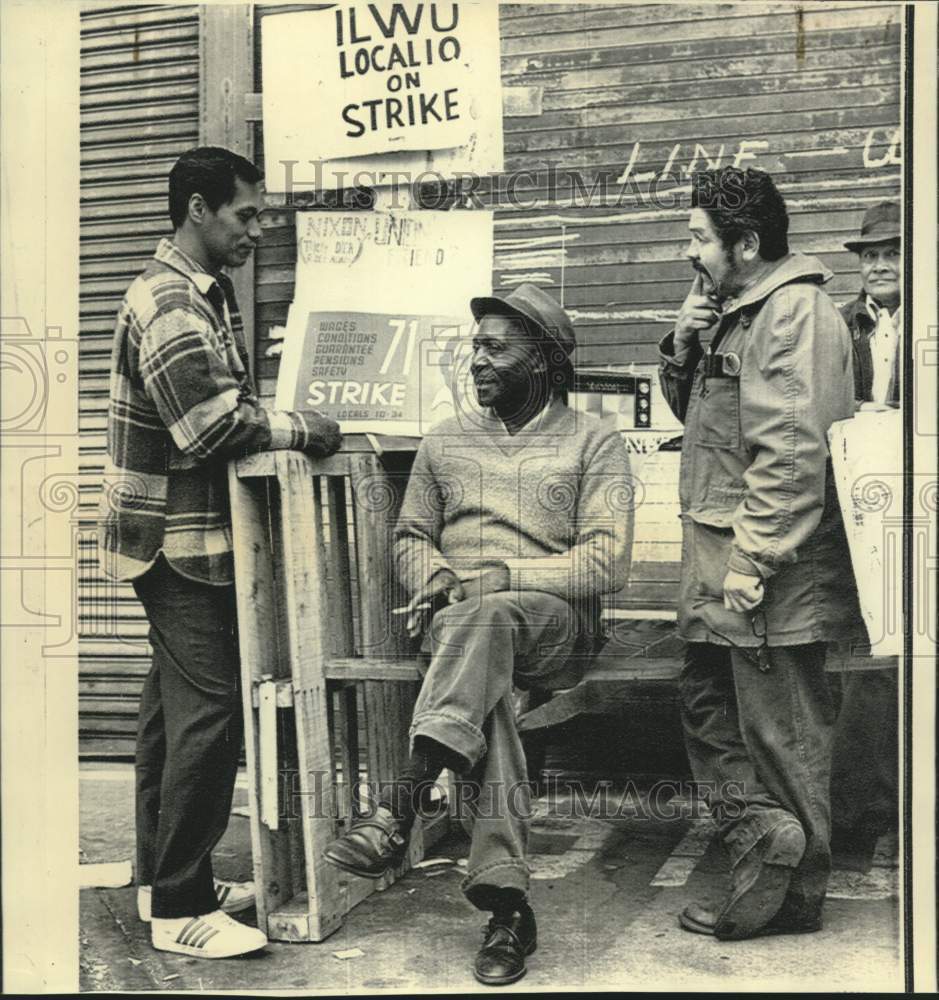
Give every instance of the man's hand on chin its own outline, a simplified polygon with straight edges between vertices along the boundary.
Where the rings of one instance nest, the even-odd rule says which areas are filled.
[[[729,570],[725,577],[723,587],[725,608],[739,612],[748,612],[757,607],[762,601],[765,593],[762,579],[758,576],[752,576]]]

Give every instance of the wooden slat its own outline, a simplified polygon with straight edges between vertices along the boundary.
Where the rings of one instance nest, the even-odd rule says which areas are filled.
[[[329,515],[329,555],[330,581],[328,595],[329,648],[332,657],[348,657],[354,652],[354,640],[352,610],[352,581],[350,550],[350,527],[348,517],[345,477],[333,476],[326,480]],[[358,737],[359,723],[357,689],[350,685],[335,692],[334,740],[339,745],[339,761],[342,772],[340,815],[346,825],[351,824],[354,806],[354,794],[359,778],[360,754]]]
[[[336,703],[337,707],[333,731],[339,743],[339,754],[342,771],[342,793],[340,817],[348,830],[354,815],[354,796],[358,785],[360,762],[358,692],[353,684],[341,688],[336,694]]]
[[[262,823],[260,791],[262,780],[258,725],[253,722],[257,717],[254,702],[258,683],[264,678],[282,678],[288,668],[280,655],[276,633],[272,635],[271,624],[277,620],[274,608],[276,599],[271,551],[271,535],[268,520],[267,483],[248,483],[239,479],[232,463],[229,467],[229,492],[233,527],[239,645],[247,769],[253,780],[250,784],[250,823],[255,883],[259,888],[257,904],[259,927],[265,927],[271,911],[291,897],[292,880],[289,866],[289,835]]]
[[[343,437],[342,453],[323,459],[314,459],[297,452],[295,460],[304,465],[309,475],[337,476],[347,474],[349,469],[349,456],[357,454],[371,455],[374,451],[365,434],[350,434]],[[281,463],[280,453],[271,451],[253,454],[237,460],[236,467],[239,478],[266,478],[277,474]]]
[[[332,681],[376,681],[413,682],[420,679],[416,658],[395,659],[355,657],[329,659],[326,664],[327,678]]]
[[[502,51],[505,56],[521,55],[532,56],[580,49],[590,51],[639,47],[661,41],[663,33],[658,18],[643,22],[648,13],[640,7],[620,11],[614,22],[594,29],[573,28],[559,32],[534,31],[519,37],[502,37]],[[670,24],[667,36],[671,44],[731,38],[749,38],[753,36],[780,36],[792,45],[795,41],[797,11],[791,6],[776,13],[760,16],[762,4],[745,14],[747,4],[737,8],[741,15],[732,19],[718,14],[714,7],[712,17],[683,16]],[[847,27],[880,27],[885,23],[895,23],[899,17],[899,7],[884,5],[864,5],[817,11],[814,6],[802,9],[802,28],[805,34]],[[538,15],[532,15],[532,26],[538,23]]]
[[[327,605],[322,509],[313,492],[307,461],[296,452],[277,452],[274,457],[280,493],[279,545],[283,554],[284,618],[286,629],[286,652],[294,689],[294,703],[299,765],[299,784],[304,824],[304,850],[311,940],[323,940],[341,924],[343,912],[334,871],[323,858],[323,851],[334,837],[333,766],[328,725],[328,697],[324,666],[328,656],[328,640],[323,612]]]
[[[278,780],[280,767],[278,756],[276,683],[272,680],[264,680],[257,685],[258,707],[257,716],[257,744],[258,766],[257,805],[260,822],[269,831],[277,831],[279,824]]]
[[[399,621],[390,614],[392,608],[404,602],[404,593],[394,576],[393,566],[388,558],[387,541],[393,532],[402,497],[400,482],[387,474],[375,454],[362,453],[356,458],[352,481],[359,592],[360,622],[360,654],[371,657],[393,656],[404,648],[405,639]]]
[[[576,687],[560,693],[519,717],[519,732],[534,732],[552,727],[586,714],[616,714],[620,709],[621,701],[631,693],[632,686],[639,682],[675,684],[684,662],[682,656],[649,657],[625,656],[603,657],[588,665],[584,678]],[[897,666],[896,658],[853,655],[833,648],[826,659],[826,669],[831,672],[849,672],[886,669]]]

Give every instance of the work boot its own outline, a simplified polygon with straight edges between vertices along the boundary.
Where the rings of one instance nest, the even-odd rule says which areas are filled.
[[[795,818],[788,817],[761,838],[735,864],[732,874],[732,890],[718,911],[699,904],[690,904],[680,915],[679,922],[684,929],[697,933],[711,934],[722,940],[736,940],[755,936],[772,921],[782,909],[793,872],[804,854],[806,843],[802,827]],[[775,933],[788,933],[793,931],[779,929]],[[781,917],[784,925],[792,919]]]
[[[537,927],[534,913],[526,900],[517,905],[517,912],[508,917],[494,915],[487,926],[484,941],[476,957],[474,968],[475,978],[484,985],[497,986],[513,983],[522,978],[527,971],[525,957],[535,952],[537,945]]]
[[[822,911],[824,898],[810,902],[789,892],[785,898],[782,906],[775,916],[761,929],[760,934],[796,934],[816,932],[822,930]]]
[[[774,917],[765,925],[755,932],[753,936],[761,936],[812,933],[822,929],[822,915],[823,899],[811,904],[800,898],[787,894],[781,907]],[[679,918],[681,926],[687,930],[706,935],[714,936],[719,910],[700,903],[691,903],[683,911]]]
[[[357,876],[376,879],[401,864],[407,851],[408,839],[407,833],[387,808],[379,806],[372,816],[355,821],[349,832],[331,843],[325,850],[323,856],[329,863]]]

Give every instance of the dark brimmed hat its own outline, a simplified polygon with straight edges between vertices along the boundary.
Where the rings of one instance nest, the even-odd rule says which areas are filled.
[[[878,204],[870,208],[864,215],[859,238],[851,241],[845,242],[844,246],[850,251],[858,253],[866,246],[901,239],[900,225],[901,219],[900,206],[898,202],[887,201]]]
[[[470,306],[474,317],[478,322],[486,315],[498,315],[517,316],[538,325],[563,351],[568,359],[577,346],[573,325],[565,310],[546,292],[538,286],[528,282],[520,284],[505,296],[478,297],[471,299]]]

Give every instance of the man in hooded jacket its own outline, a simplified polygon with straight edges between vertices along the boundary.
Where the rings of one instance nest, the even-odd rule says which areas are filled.
[[[679,919],[685,929],[726,939],[818,929],[830,866],[829,778],[832,711],[824,670],[826,643],[853,634],[858,616],[845,537],[825,438],[830,424],[854,413],[851,346],[844,322],[822,287],[832,274],[815,258],[788,251],[788,215],[782,197],[766,172],[728,167],[694,175],[688,257],[697,274],[673,330],[661,341],[661,384],[669,405],[685,426],[679,487],[683,538],[678,630],[688,644],[680,685],[686,744],[696,780],[712,783],[711,809],[733,865],[731,890],[720,906],[689,904]],[[712,338],[705,349],[699,338],[706,330]]]

